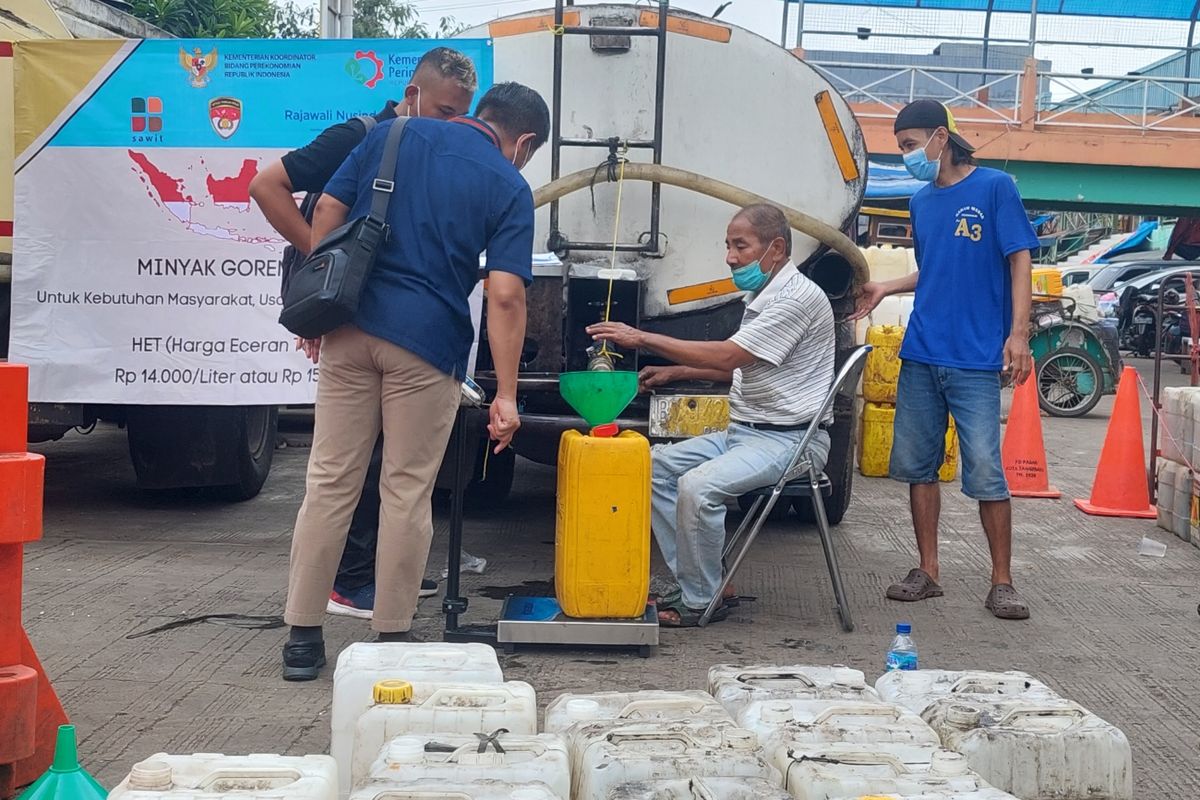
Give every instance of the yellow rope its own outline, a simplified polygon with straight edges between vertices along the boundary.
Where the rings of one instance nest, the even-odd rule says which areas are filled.
[[[616,267],[617,249],[619,241],[620,224],[625,167],[627,161],[626,154],[628,150],[628,145],[622,147],[617,185],[617,199],[615,213],[612,248],[610,258],[610,270],[615,271]],[[610,318],[612,298],[615,280],[615,273],[609,277],[604,316],[604,322],[609,322]],[[619,354],[609,351],[607,339],[602,344],[600,354],[621,358]]]

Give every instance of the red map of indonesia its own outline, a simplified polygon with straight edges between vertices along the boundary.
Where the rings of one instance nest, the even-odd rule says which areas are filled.
[[[171,160],[166,154],[153,161],[143,152],[128,150],[128,154],[134,165],[132,169],[146,187],[148,195],[158,207],[166,211],[191,233],[225,240],[252,243],[271,243],[282,242],[251,202],[249,194],[250,183],[257,174],[258,164],[256,159],[243,159],[236,174],[224,178],[213,173],[204,159],[169,168],[160,165],[162,160]]]

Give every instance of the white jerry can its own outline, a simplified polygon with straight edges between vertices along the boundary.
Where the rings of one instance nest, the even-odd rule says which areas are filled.
[[[531,736],[537,733],[537,703],[534,689],[528,683],[513,681],[503,683],[463,685],[448,684],[431,687],[426,691],[416,691],[406,681],[380,681],[373,689],[373,703],[355,721],[351,754],[348,762],[339,762],[339,768],[348,771],[350,785],[355,785],[366,774],[387,742],[411,734],[488,734],[501,730],[518,735]]]
[[[560,733],[580,724],[608,721],[622,721],[719,720],[732,723],[732,716],[708,693],[696,690],[680,691],[647,690],[632,692],[603,692],[588,694],[562,694],[546,707],[544,730],[551,733]]]
[[[1185,443],[1191,439],[1190,431],[1185,431],[1185,427],[1191,427],[1191,399],[1185,392],[1185,387],[1165,387],[1162,391],[1161,398],[1163,422],[1163,435],[1161,439],[1161,457],[1169,461],[1180,464],[1184,463],[1185,457],[1190,457],[1190,452],[1185,451]]]
[[[779,785],[778,772],[759,756],[757,738],[753,733],[730,726],[716,726],[700,722],[648,722],[624,725],[613,730],[602,723],[580,729],[576,744],[578,756],[573,765],[573,800],[606,800],[610,791],[624,783],[711,777],[759,778]]]
[[[415,694],[424,697],[435,687],[446,684],[498,684],[504,681],[494,648],[478,643],[457,644],[447,643],[353,643],[340,653],[334,675],[331,715],[331,754],[339,764],[339,795],[345,798],[350,788],[350,764],[358,718],[373,705],[374,686],[381,681],[398,680],[412,684]]]
[[[778,784],[755,778],[707,778],[697,778],[629,783],[617,787],[609,792],[607,800],[791,800],[791,795],[780,788]]]
[[[1012,796],[992,787],[968,768],[965,756],[944,750],[898,745],[862,745],[836,744],[803,749],[785,747],[776,749],[774,762],[784,773],[783,787],[797,800],[857,800],[866,796],[887,796],[888,800],[899,798],[919,798],[923,800],[1016,800]]]
[[[524,735],[497,732],[489,735],[410,735],[392,739],[373,762],[364,779],[354,781],[357,788],[384,786],[399,787],[414,783],[470,783],[486,780],[494,780],[516,786],[531,784],[547,787],[559,800],[570,800],[571,776],[569,757],[562,737],[554,734]]]
[[[190,755],[171,755],[159,753],[133,766],[131,772],[107,797],[122,800],[144,800],[185,798],[189,800],[245,800],[249,798],[268,800],[337,800],[337,767],[332,757],[321,755],[291,757],[269,754],[257,754],[242,756],[202,753]]]
[[[737,666],[731,665],[716,665],[709,669],[708,686],[710,694],[735,717],[751,702],[778,700],[837,700],[878,701],[881,697],[866,683],[864,674],[860,671],[840,666],[774,665]]]
[[[910,710],[896,704],[843,701],[774,701],[752,703],[738,715],[737,721],[740,726],[755,733],[766,748],[768,742],[782,742],[800,744],[815,744],[845,742],[859,744],[887,743],[938,746],[940,741],[936,732],[918,715]]]
[[[938,701],[926,711],[925,717],[940,735],[945,746],[965,755],[971,768],[993,785],[1026,800],[1132,800],[1133,794],[1131,747],[1124,733],[1074,702],[1062,699],[973,701],[951,698]]]
[[[358,788],[350,796],[350,800],[558,800],[558,796],[546,786],[537,784],[516,785],[496,780],[482,780],[468,783],[457,783],[442,781],[430,781],[399,785],[369,785]]]
[[[875,688],[884,701],[899,704],[921,715],[934,701],[954,695],[960,699],[1041,698],[1057,697],[1056,693],[1042,682],[1023,672],[954,671],[934,670],[896,670],[885,674],[876,681]]]
[[[1156,498],[1157,524],[1159,528],[1169,532],[1174,532],[1175,520],[1176,488],[1178,473],[1185,468],[1160,456],[1156,464]]]

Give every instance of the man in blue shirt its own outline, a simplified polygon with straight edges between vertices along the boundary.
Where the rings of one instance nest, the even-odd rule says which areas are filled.
[[[1002,383],[1023,384],[1032,370],[1028,331],[1031,302],[1031,253],[1039,244],[1012,178],[1000,171],[977,166],[970,143],[961,134],[949,109],[934,100],[918,100],[902,109],[893,127],[907,168],[916,179],[929,182],[910,201],[911,221],[919,271],[902,279],[864,284],[855,317],[865,316],[887,295],[915,292],[914,309],[902,344],[890,476],[910,485],[911,510],[921,565],[887,590],[888,598],[910,602],[941,596],[937,545],[941,495],[937,473],[943,461],[948,412],[955,418],[963,463],[963,493],[977,501],[992,560],[992,586],[984,605],[1001,619],[1027,619],[1030,611],[1011,584],[1011,503],[1000,454],[1000,394]]]
[[[430,494],[450,434],[474,333],[467,300],[479,277],[479,255],[487,250],[488,340],[498,380],[488,428],[498,452],[507,446],[520,423],[515,400],[519,359],[525,331],[525,286],[531,281],[534,215],[532,192],[519,172],[549,135],[549,110],[538,93],[517,83],[497,84],[479,102],[475,118],[409,119],[401,141],[387,219],[389,233],[365,285],[355,321],[324,337],[319,346],[320,366],[313,441],[304,500],[295,525],[285,620],[293,628],[283,654],[285,680],[313,680],[325,662],[321,623],[370,454],[382,426],[384,441],[373,626],[382,641],[407,641],[432,536]],[[391,121],[380,122],[329,181],[312,217],[313,247],[338,226],[367,214]]]

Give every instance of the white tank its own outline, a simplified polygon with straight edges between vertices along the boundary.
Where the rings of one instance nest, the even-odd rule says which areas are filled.
[[[791,800],[791,795],[774,783],[752,778],[708,778],[698,778],[641,782],[625,784],[609,792],[607,800]]]
[[[1183,401],[1183,416],[1184,436],[1182,450],[1186,460],[1193,466],[1200,467],[1200,388],[1187,387]]]
[[[675,780],[704,777],[759,778],[778,784],[779,774],[758,754],[758,739],[753,733],[732,727],[692,722],[646,722],[626,724],[616,729],[607,728],[603,723],[583,728],[577,743],[578,755],[573,764],[573,800],[605,800],[613,789],[625,783],[661,780]]]
[[[797,800],[857,800],[866,796],[886,795],[888,799],[909,798],[924,800],[1015,800],[1012,796],[992,787],[970,770],[963,755],[943,750],[896,745],[857,746],[843,744],[814,747],[809,749],[783,748],[776,751],[774,762],[784,775],[783,787]]]
[[[1050,698],[1058,696],[1047,685],[1023,672],[952,671],[934,670],[890,671],[876,681],[875,688],[884,701],[895,703],[921,714],[937,700],[949,696],[956,696],[963,700],[1017,697],[1026,698]]]
[[[1166,531],[1174,532],[1174,521],[1176,494],[1176,486],[1178,473],[1184,468],[1174,462],[1159,456],[1156,466],[1156,500],[1157,522],[1158,527]]]
[[[797,56],[756,33],[707,17],[672,8],[666,53],[662,163],[728,183],[807,213],[841,230],[856,217],[867,174],[865,141],[851,110],[829,82]],[[653,138],[657,43],[654,37],[631,37],[627,52],[594,50],[588,36],[563,36],[562,135],[567,138],[648,140]],[[687,190],[663,186],[660,225],[667,244],[662,259],[629,255],[625,264],[646,277],[642,315],[652,318],[676,315],[727,303],[734,297],[727,292],[671,304],[668,291],[730,278],[723,258],[725,230],[734,209],[725,203]],[[552,2],[544,10],[518,14],[463,31],[459,36],[494,39],[494,81],[518,81],[535,89],[552,102],[553,63]],[[574,241],[612,242],[617,197],[616,184],[596,185],[594,201],[586,189],[563,198],[560,230]],[[650,184],[626,184],[622,194],[619,235],[621,242],[635,242],[650,226]],[[653,24],[655,10],[646,5],[603,3],[569,7],[584,27],[602,18],[633,25]],[[606,148],[563,147],[560,174],[594,169],[608,158]],[[834,147],[815,102],[825,92],[842,133],[834,139],[846,154],[846,172],[839,166]],[[550,146],[542,147],[522,173],[533,188],[550,182]],[[548,206],[536,213],[535,249],[544,249],[550,232]],[[817,251],[817,241],[796,233],[793,259],[799,264]],[[606,253],[580,253],[567,259],[609,263]],[[630,149],[631,161],[650,161],[650,150]],[[736,113],[721,104],[737,97]]]
[[[860,671],[840,666],[774,665],[737,666],[733,665],[716,665],[709,669],[708,682],[709,692],[736,718],[750,703],[773,700],[830,700],[879,701],[879,694],[866,683],[864,674]]]
[[[692,719],[733,721],[729,714],[710,694],[696,690],[678,691],[647,690],[634,692],[604,692],[589,694],[562,694],[546,707],[544,730],[551,733],[564,732],[577,725],[611,720],[616,721],[681,720]]]
[[[817,744],[843,742],[861,744],[891,743],[936,746],[940,743],[937,733],[917,714],[901,706],[893,704],[844,701],[790,701],[777,700],[750,704],[738,716],[737,721],[740,726],[755,733],[764,746],[769,742],[800,744]]]
[[[339,777],[340,795],[347,796],[350,787],[349,770],[343,767],[351,763],[357,719],[373,705],[374,686],[381,681],[398,680],[410,683],[416,696],[427,697],[432,690],[443,684],[500,684],[504,679],[494,649],[484,644],[418,643],[354,643],[340,653],[335,670],[331,712],[331,754],[343,768]]]
[[[1075,703],[1061,699],[971,701],[949,698],[934,703],[924,716],[939,733],[945,746],[965,755],[971,768],[993,785],[1026,800],[1131,800],[1133,795],[1131,746],[1121,731]]]
[[[238,756],[204,753],[189,755],[171,755],[159,753],[133,766],[131,772],[107,797],[118,800],[250,800],[337,800],[337,766],[331,757],[322,755],[291,757],[269,754]]]
[[[365,775],[385,744],[399,737],[411,734],[460,734],[491,733],[502,729],[514,734],[530,736],[537,733],[537,704],[534,688],[526,683],[513,681],[501,684],[443,685],[416,693],[408,683],[396,681],[384,681],[376,684],[372,705],[359,716],[354,725],[351,756],[348,762],[339,761],[340,770],[349,774],[349,785],[355,785]]]
[[[571,774],[567,750],[563,738],[554,734],[528,735],[497,733],[492,736],[434,735],[410,735],[391,739],[371,765],[364,777],[354,776],[355,787],[382,786],[401,786],[413,783],[469,783],[485,780],[494,780],[516,786],[534,784],[546,787],[561,800],[570,800]]]
[[[1193,483],[1193,475],[1187,467],[1179,467],[1176,472],[1173,496],[1172,532],[1185,541],[1190,540],[1191,502]]]
[[[1160,443],[1162,458],[1177,463],[1183,463],[1185,451],[1185,440],[1189,438],[1190,431],[1185,434],[1185,427],[1190,422],[1190,398],[1186,396],[1185,387],[1165,387],[1162,391],[1161,399],[1164,428],[1160,437]]]
[[[350,800],[558,800],[558,796],[546,786],[535,784],[516,785],[496,780],[484,780],[468,783],[458,783],[443,781],[429,781],[393,786],[379,785],[367,786],[356,789],[350,796]]]

